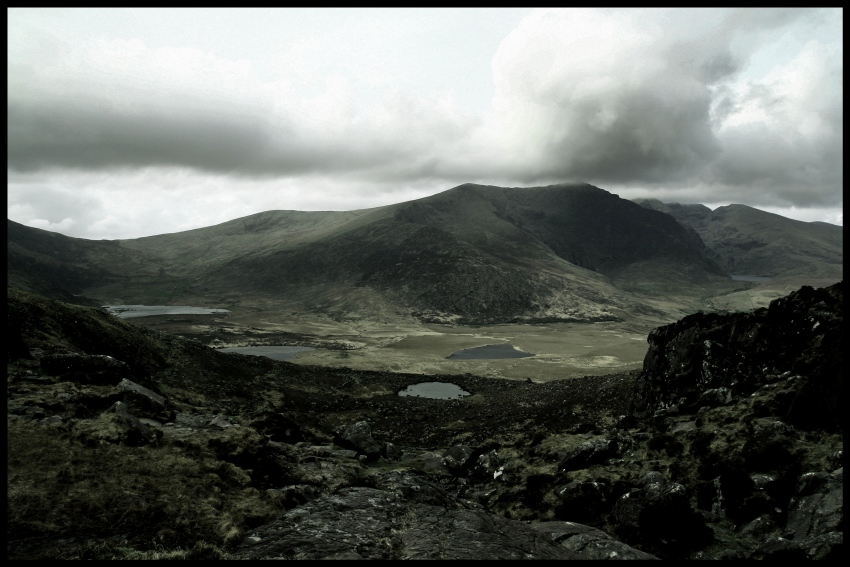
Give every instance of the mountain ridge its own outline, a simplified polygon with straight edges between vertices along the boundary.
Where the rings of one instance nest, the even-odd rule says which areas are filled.
[[[432,321],[473,323],[612,320],[624,317],[629,309],[652,310],[652,298],[706,296],[740,287],[728,280],[729,268],[773,265],[772,273],[804,273],[808,260],[789,256],[788,248],[799,241],[814,243],[823,239],[818,275],[839,279],[843,272],[835,269],[835,238],[810,236],[835,230],[814,225],[802,240],[773,239],[783,245],[749,263],[739,250],[758,235],[744,225],[748,208],[728,210],[725,224],[719,225],[708,207],[636,203],[589,184],[565,184],[525,188],[507,188],[467,183],[429,197],[382,207],[343,212],[269,211],[190,231],[115,241],[88,241],[40,231],[9,221],[9,282],[65,300],[81,295],[100,302],[132,301],[145,303],[279,301],[303,310],[323,309],[352,317],[353,304],[367,297],[372,304],[384,303],[387,312]]]
[[[713,211],[703,205],[684,205],[677,203],[666,203],[653,199],[638,199],[637,203],[648,208],[668,213],[683,225],[693,228],[712,251],[714,259],[730,273],[775,277],[804,274],[816,274],[820,277],[841,279],[843,275],[843,227],[821,222],[807,223],[739,204],[734,204],[717,208]]]

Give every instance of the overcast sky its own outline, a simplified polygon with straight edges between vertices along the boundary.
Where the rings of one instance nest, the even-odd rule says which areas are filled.
[[[197,228],[267,210],[346,210],[368,208],[420,198],[469,182],[515,187],[585,181],[626,198],[646,197],[711,206],[742,203],[801,220],[843,224],[843,14],[841,9],[530,10],[526,9],[316,9],[242,10],[132,9],[8,9],[8,218],[38,228],[90,239],[131,238]]]

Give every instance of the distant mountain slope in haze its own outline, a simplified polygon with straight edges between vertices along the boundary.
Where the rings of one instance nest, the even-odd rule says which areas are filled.
[[[778,277],[782,276],[805,275],[841,280],[843,276],[843,227],[820,222],[802,222],[743,205],[734,204],[712,210],[702,205],[683,205],[676,203],[665,203],[652,199],[635,200],[642,206],[670,214],[682,224],[693,228],[712,251],[712,255],[729,273]]]

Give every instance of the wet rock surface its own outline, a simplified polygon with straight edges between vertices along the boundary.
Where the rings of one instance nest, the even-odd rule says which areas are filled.
[[[222,354],[191,341],[106,319],[93,310],[10,293],[10,329],[20,334],[22,347],[11,352],[8,369],[9,485],[8,558],[341,558],[838,559],[843,557],[843,433],[836,413],[843,375],[841,345],[843,286],[820,290],[804,289],[750,314],[696,315],[655,331],[643,371],[544,383],[499,380],[467,375],[450,377],[471,395],[458,401],[400,397],[397,393],[423,376],[299,366],[255,357]],[[102,338],[67,335],[65,327],[100,332]]]

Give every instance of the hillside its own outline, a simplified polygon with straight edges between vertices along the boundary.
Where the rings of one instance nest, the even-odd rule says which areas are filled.
[[[676,203],[665,203],[650,199],[635,200],[643,206],[664,212],[672,216],[684,226],[693,228],[711,251],[711,255],[729,274],[743,274],[773,277],[784,277],[804,275],[809,277],[840,280],[843,276],[843,227],[820,222],[804,222],[791,219],[743,205],[735,204],[718,208],[713,211],[702,205],[683,205]]]

